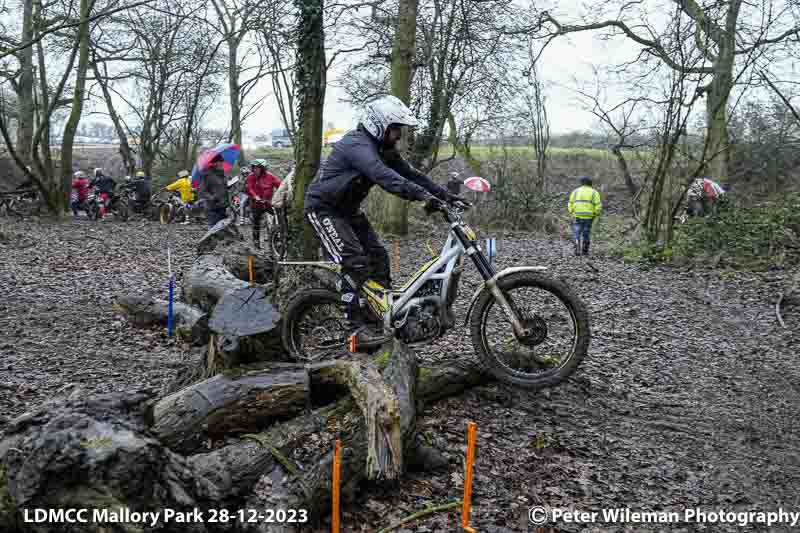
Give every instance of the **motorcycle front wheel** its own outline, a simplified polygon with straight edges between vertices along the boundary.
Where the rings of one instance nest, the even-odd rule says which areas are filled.
[[[500,381],[524,388],[533,389],[556,385],[570,376],[587,354],[590,341],[590,327],[588,313],[582,301],[563,283],[534,272],[519,272],[498,280],[498,287],[515,309],[528,333],[524,338],[516,336],[510,321],[487,287],[480,294],[470,318],[470,330],[472,342],[484,370]]]

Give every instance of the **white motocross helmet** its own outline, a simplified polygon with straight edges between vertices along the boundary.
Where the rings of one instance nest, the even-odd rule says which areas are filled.
[[[379,141],[383,140],[386,130],[390,125],[395,124],[403,126],[416,127],[419,123],[409,108],[397,97],[390,95],[385,95],[369,102],[365,106],[363,115],[360,121],[372,137]]]

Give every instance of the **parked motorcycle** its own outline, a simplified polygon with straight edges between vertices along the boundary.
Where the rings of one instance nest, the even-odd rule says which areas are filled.
[[[162,224],[168,224],[173,222],[176,220],[183,220],[191,215],[192,204],[187,204],[182,201],[178,194],[172,194],[167,200],[159,205],[159,219]]]
[[[80,210],[84,210],[90,220],[99,220],[101,217],[102,207],[105,208],[105,212],[114,214],[115,218],[125,221],[129,220],[130,210],[128,198],[123,194],[112,192],[109,198],[104,200],[100,192],[93,187],[89,192],[85,201],[79,207]]]

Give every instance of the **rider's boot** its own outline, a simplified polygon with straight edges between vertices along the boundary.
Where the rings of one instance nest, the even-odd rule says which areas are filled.
[[[370,318],[366,310],[359,305],[359,299],[355,293],[344,293],[342,299],[346,305],[346,309],[348,328],[348,343],[351,351],[363,351],[377,347],[386,342],[387,338],[374,323]]]
[[[583,244],[582,249],[582,255],[587,256],[589,255],[590,245],[590,241],[588,240],[584,240],[582,244]]]
[[[580,242],[579,240],[575,240],[574,243],[574,255],[576,256],[580,256],[581,254]]]

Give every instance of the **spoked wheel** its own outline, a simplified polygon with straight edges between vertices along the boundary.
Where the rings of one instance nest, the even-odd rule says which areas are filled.
[[[301,292],[290,301],[284,318],[282,334],[284,345],[294,359],[307,362],[316,362],[330,357],[345,350],[347,343],[348,328],[344,305],[338,293],[324,289],[309,289]]]
[[[281,261],[285,259],[287,251],[287,247],[286,238],[284,233],[279,226],[275,225],[269,231],[268,239],[271,253],[276,260]]]
[[[470,325],[473,344],[486,370],[500,380],[518,386],[534,389],[558,384],[573,372],[587,353],[590,337],[588,314],[583,303],[563,283],[532,272],[520,272],[499,280],[498,285],[519,315],[526,334],[520,337],[515,335],[511,322],[488,290],[482,292],[471,316]]]
[[[100,211],[99,204],[93,202],[89,207],[88,212],[87,210],[87,215],[90,220],[96,221],[100,219]]]
[[[165,225],[171,223],[174,217],[174,210],[172,204],[162,204],[159,209],[159,217],[160,223]]]

